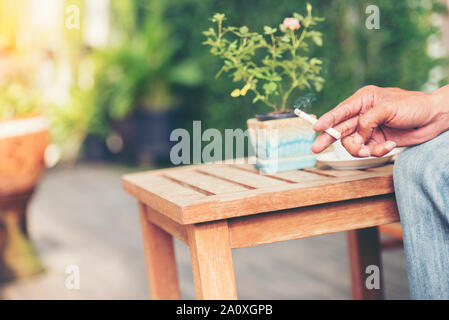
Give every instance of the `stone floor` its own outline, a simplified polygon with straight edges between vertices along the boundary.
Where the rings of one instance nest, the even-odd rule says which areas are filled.
[[[82,163],[70,168],[61,167],[50,170],[46,173],[29,209],[29,220],[30,230],[41,259],[47,271],[35,277],[0,286],[0,299],[144,299],[148,297],[136,201],[121,190],[120,175],[129,170],[112,166]],[[350,295],[345,233],[323,236],[249,248],[234,250],[233,255],[235,266],[238,296],[242,299],[348,299]],[[404,255],[401,249],[383,252],[385,286],[388,299],[405,299],[409,297]],[[188,246],[176,241],[176,251],[181,289],[183,298],[192,299],[194,294]],[[80,288],[71,290],[66,288],[66,268],[72,265],[78,266],[80,274]]]

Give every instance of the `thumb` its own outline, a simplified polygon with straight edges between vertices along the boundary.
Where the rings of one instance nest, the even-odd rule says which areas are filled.
[[[370,109],[365,113],[360,115],[358,119],[358,125],[356,130],[361,139],[356,139],[361,141],[355,141],[357,142],[364,143],[368,141],[371,137],[374,130],[379,126],[385,123],[389,116],[389,112],[390,108],[385,105],[379,105]]]

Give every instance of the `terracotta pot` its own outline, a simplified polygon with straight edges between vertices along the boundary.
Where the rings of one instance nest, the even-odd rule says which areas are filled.
[[[296,169],[301,169],[314,166],[316,162],[316,156],[312,153],[310,149],[315,137],[315,132],[311,124],[298,117],[294,116],[280,119],[261,121],[254,118],[247,121],[248,130],[251,143],[256,154],[256,168],[266,173],[273,173],[281,171]]]
[[[44,117],[31,117],[0,122],[0,281],[5,281],[23,277],[37,273],[43,270],[27,232],[26,221],[26,208],[35,187],[44,169],[44,153],[50,139]]]

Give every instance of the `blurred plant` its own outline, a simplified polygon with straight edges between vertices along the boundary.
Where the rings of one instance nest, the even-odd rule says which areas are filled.
[[[62,107],[52,104],[47,107],[46,115],[51,124],[50,129],[53,143],[58,146],[65,160],[74,160],[77,156],[87,132],[87,126],[89,119],[89,107],[91,104],[92,96],[88,94],[84,91],[78,88],[73,88],[71,91],[71,98],[67,104]]]
[[[121,44],[96,51],[93,55],[96,67],[95,74],[95,86],[93,93],[91,116],[89,122],[89,132],[104,136],[109,132],[112,121],[121,120],[125,118],[138,108],[156,111],[163,111],[174,107],[178,104],[179,100],[174,91],[174,86],[184,86],[189,87],[198,85],[202,80],[201,71],[198,60],[188,58],[184,59],[174,59],[179,47],[168,23],[164,21],[164,12],[165,6],[163,1],[156,0],[149,2],[137,1],[134,7],[126,5],[124,9],[122,3],[118,8],[126,12],[125,19],[116,19],[120,21],[126,21],[122,34]],[[136,17],[129,17],[132,13]]]
[[[23,82],[16,79],[10,82],[0,82],[0,120],[5,120],[25,116],[38,114],[38,113],[42,112],[41,103],[41,93],[30,88]]]
[[[312,6],[307,3],[307,16],[295,12],[292,18],[285,18],[283,23],[279,27],[281,33],[277,34],[277,29],[265,25],[263,35],[256,32],[250,32],[246,25],[239,28],[232,26],[224,26],[223,21],[227,20],[224,14],[216,13],[210,20],[218,25],[216,29],[210,28],[202,33],[208,38],[204,43],[212,48],[210,52],[224,60],[224,64],[218,73],[217,77],[226,72],[231,74],[234,82],[244,81],[244,86],[240,89],[234,89],[231,93],[232,97],[246,96],[247,91],[251,91],[256,95],[252,102],[261,101],[273,108],[276,113],[285,111],[291,94],[294,90],[314,89],[318,91],[322,90],[324,79],[320,75],[322,61],[314,57],[310,58],[307,55],[311,41],[318,46],[322,46],[322,34],[312,29],[322,18],[312,16]],[[257,54],[263,50],[263,54]]]
[[[43,112],[42,94],[37,89],[35,85],[35,74],[31,67],[33,59],[28,55],[22,55],[0,52],[0,120],[5,120],[20,117],[39,114]]]

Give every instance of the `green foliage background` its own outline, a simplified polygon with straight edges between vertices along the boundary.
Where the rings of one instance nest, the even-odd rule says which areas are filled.
[[[329,110],[364,85],[392,86],[412,90],[422,90],[429,79],[429,72],[436,66],[445,66],[446,60],[432,58],[427,54],[429,37],[441,37],[439,28],[432,23],[437,15],[447,14],[442,0],[310,0],[306,1],[292,0],[275,1],[271,0],[137,0],[133,1],[111,0],[113,40],[110,47],[94,50],[91,56],[96,62],[95,87],[87,92],[73,89],[81,95],[74,100],[83,114],[83,121],[71,121],[89,133],[105,138],[113,127],[113,123],[125,118],[138,109],[163,110],[176,109],[177,126],[192,130],[192,120],[202,120],[202,129],[246,128],[246,120],[256,114],[272,111],[261,102],[252,105],[253,95],[237,98],[229,96],[233,89],[242,87],[243,83],[233,83],[231,78],[225,75],[217,79],[216,74],[222,66],[222,61],[209,52],[209,47],[203,45],[205,38],[202,32],[212,26],[209,18],[216,12],[226,13],[228,25],[241,26],[246,25],[250,31],[263,32],[263,26],[278,27],[285,17],[291,17],[293,12],[305,13],[307,1],[313,5],[313,15],[326,18],[316,28],[323,33],[323,47],[314,46],[308,55],[323,60],[324,87],[320,93],[304,92],[291,99],[314,96],[311,112],[320,115]],[[376,5],[380,10],[380,29],[369,30],[364,26],[368,15],[365,11],[368,5]],[[120,70],[119,76],[111,77],[111,73],[115,74]]]
[[[330,109],[364,85],[394,86],[412,90],[420,90],[428,79],[429,71],[443,62],[429,57],[426,52],[428,37],[433,34],[438,35],[439,30],[432,26],[432,14],[445,10],[438,1],[404,0],[399,1],[381,0],[372,1],[348,0],[310,0],[315,15],[325,17],[325,21],[320,24],[318,29],[323,32],[323,46],[315,48],[311,55],[325,60],[325,80],[324,89],[318,95],[311,111],[319,115]],[[207,48],[200,44],[205,40],[200,31],[208,28],[212,23],[207,19],[215,12],[222,12],[226,14],[230,25],[247,25],[250,30],[262,31],[264,25],[277,26],[287,16],[291,16],[292,12],[304,12],[306,1],[238,0],[215,1],[211,0],[194,1],[188,0],[171,1],[166,11],[166,23],[175,30],[175,36],[180,46],[175,58],[191,57],[200,62],[204,83],[196,88],[177,88],[183,100],[183,112],[186,126],[191,126],[191,119],[201,119],[206,127],[225,128],[246,127],[245,121],[256,113],[270,111],[261,103],[252,106],[251,97],[233,98],[228,94],[237,87],[228,77],[214,78],[221,65],[221,61],[209,53]],[[369,30],[364,26],[367,15],[364,11],[368,5],[377,5],[380,10],[380,30]]]

